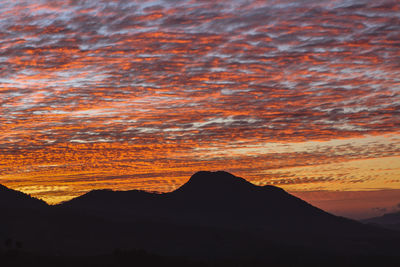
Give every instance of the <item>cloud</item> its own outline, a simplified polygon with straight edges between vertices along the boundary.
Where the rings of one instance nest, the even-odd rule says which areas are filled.
[[[372,212],[373,211],[377,213],[383,213],[387,212],[387,208],[375,207],[376,208],[372,208]]]

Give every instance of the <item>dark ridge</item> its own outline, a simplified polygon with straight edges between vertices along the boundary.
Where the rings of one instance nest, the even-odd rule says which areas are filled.
[[[249,182],[242,178],[233,175],[227,172],[223,171],[209,172],[211,171],[200,171],[191,176],[188,182],[183,185],[174,192],[190,191],[190,193],[196,192],[206,194],[212,192],[216,192],[223,193],[227,191],[235,191],[243,189],[252,189],[256,187],[255,185]]]
[[[176,190],[177,191],[189,190],[193,189],[198,190],[205,190],[201,193],[205,193],[209,191],[222,190],[221,193],[225,191],[244,190],[261,190],[259,189],[267,190],[271,192],[273,191],[281,193],[288,194],[284,189],[271,185],[258,186],[248,181],[243,178],[239,177],[225,171],[217,171],[213,172],[209,171],[199,171],[193,175],[186,183]]]
[[[191,176],[191,177],[187,183],[185,184],[196,184],[198,185],[203,184],[207,186],[220,185],[227,185],[233,183],[250,184],[244,179],[233,175],[233,174],[223,171],[217,171],[213,172],[209,171],[200,171]]]
[[[217,171],[213,172],[209,171],[200,171],[191,176],[191,177],[187,182],[173,192],[161,194],[140,190],[117,191],[109,189],[100,189],[92,190],[82,195],[70,200],[61,203],[56,206],[66,206],[80,204],[87,202],[94,202],[99,201],[103,202],[110,201],[115,203],[126,204],[126,200],[132,203],[133,198],[156,198],[171,197],[178,194],[187,193],[192,195],[192,196],[201,194],[206,197],[213,193],[224,195],[232,193],[249,192],[261,190],[276,194],[289,195],[284,189],[271,185],[259,186],[255,185],[240,177],[235,176],[225,171]]]
[[[65,202],[61,203],[55,206],[61,207],[78,206],[76,207],[84,208],[90,206],[96,207],[96,209],[106,209],[115,206],[120,207],[137,204],[149,199],[156,197],[159,194],[154,194],[150,192],[139,190],[116,191],[109,189],[97,189],[88,192],[85,194]]]
[[[133,221],[144,218],[157,221],[161,219],[169,222],[218,227],[226,227],[238,229],[271,229],[278,227],[275,232],[289,232],[301,234],[305,231],[312,231],[323,234],[328,226],[342,229],[343,234],[351,232],[358,233],[364,231],[362,224],[332,215],[319,209],[275,186],[270,185],[258,186],[224,171],[211,172],[207,171],[196,172],[184,185],[172,192],[163,194],[155,194],[138,190],[127,191],[95,190],[65,203],[59,206],[82,211],[88,214],[109,218],[121,221]],[[284,231],[283,227],[290,230]]]
[[[377,217],[370,218],[362,220],[362,222],[369,224],[376,225],[389,229],[400,231],[400,211],[392,213],[387,213],[381,216]]]
[[[284,189],[276,186],[270,185],[265,185],[261,187],[265,188],[264,189],[277,191],[278,192],[282,192],[280,193],[285,192],[287,194],[288,194]]]
[[[400,210],[399,212],[389,213],[387,213],[381,216],[367,219],[363,220],[366,222],[369,222],[386,224],[398,222],[400,222]]]
[[[0,184],[0,207],[3,207],[11,209],[16,208],[26,208],[41,207],[48,206],[47,203],[42,200],[36,198],[22,192],[11,189],[5,186]]]

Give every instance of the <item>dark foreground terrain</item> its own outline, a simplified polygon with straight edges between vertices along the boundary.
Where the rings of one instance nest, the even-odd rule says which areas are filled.
[[[314,253],[304,254],[296,250],[282,250],[277,254],[270,254],[270,259],[242,259],[238,258],[230,259],[198,260],[188,259],[184,257],[171,257],[152,254],[142,250],[132,250],[126,251],[116,250],[109,254],[90,255],[88,256],[55,255],[12,250],[1,253],[1,266],[38,266],[47,267],[60,266],[60,267],[101,266],[185,266],[189,267],[194,266],[208,267],[241,266],[329,266],[398,266],[399,262],[398,257],[387,258],[387,256],[367,255],[354,257],[334,254],[324,254]]]
[[[134,190],[121,192],[106,190],[96,190],[56,206],[49,206],[41,201],[5,187],[0,187],[0,240],[3,244],[0,248],[0,266],[399,266],[400,232],[331,215],[289,194],[280,188],[272,186],[257,186],[225,172],[198,172],[180,188],[171,193],[157,194]]]

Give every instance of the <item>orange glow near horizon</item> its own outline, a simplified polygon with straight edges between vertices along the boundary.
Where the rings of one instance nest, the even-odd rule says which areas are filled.
[[[339,0],[305,1],[180,1],[178,5],[172,1],[83,1],[17,0],[0,4],[0,183],[53,203],[63,201],[97,188],[109,188],[121,190],[140,189],[167,193],[183,184],[195,172],[201,170],[227,170],[256,184],[273,184],[294,192],[335,191],[339,192],[392,190],[395,194],[400,187],[400,40],[398,34],[400,4],[392,1],[364,2]]]

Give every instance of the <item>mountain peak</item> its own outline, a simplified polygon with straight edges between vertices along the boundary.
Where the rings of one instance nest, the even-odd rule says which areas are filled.
[[[243,178],[237,177],[230,173],[225,171],[214,171],[216,172],[208,171],[200,171],[192,175],[188,182],[189,183],[228,183],[235,182],[235,180],[240,180],[245,181]]]
[[[223,171],[217,171],[213,172],[209,171],[199,171],[192,176],[187,183],[186,183],[175,191],[179,192],[186,191],[193,193],[196,192],[203,194],[205,192],[217,191],[220,192],[232,191],[230,192],[246,189],[257,187],[244,179],[233,175],[233,174]]]
[[[244,179],[236,176],[228,172],[224,171],[217,171],[213,172],[209,171],[200,171],[191,176],[191,177],[187,183],[188,184],[196,184],[197,186],[201,185],[208,186],[228,186],[233,183],[250,184],[249,182],[248,182]]]

